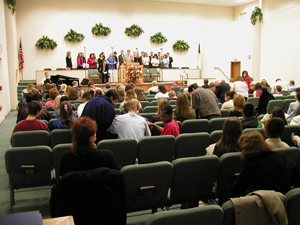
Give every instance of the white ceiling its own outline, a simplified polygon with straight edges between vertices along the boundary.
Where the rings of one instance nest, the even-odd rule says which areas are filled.
[[[220,6],[224,6],[233,7],[241,5],[247,3],[255,1],[256,0],[246,0],[241,3],[239,3],[243,0],[142,0],[145,1],[150,1],[167,2],[174,2],[179,3],[196,4],[211,5]]]

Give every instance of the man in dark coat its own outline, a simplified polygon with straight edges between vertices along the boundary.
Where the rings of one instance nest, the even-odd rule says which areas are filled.
[[[225,102],[225,93],[230,90],[230,86],[227,82],[226,84],[225,81],[220,81],[222,82],[217,81],[216,84],[217,84],[216,87],[215,93],[220,102],[223,103]]]

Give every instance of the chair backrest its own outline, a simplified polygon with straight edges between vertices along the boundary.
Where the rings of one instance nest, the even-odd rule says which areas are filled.
[[[260,120],[265,116],[265,114],[261,114],[257,116],[257,119]]]
[[[59,118],[53,118],[49,120],[48,127],[50,131],[53,130],[53,126],[52,125],[54,121],[58,119]],[[52,114],[51,115],[52,117]]]
[[[151,102],[149,106],[159,106],[157,105],[158,101],[159,100],[155,100],[151,101]]]
[[[148,70],[147,72],[147,68],[143,68],[143,74],[147,74]]]
[[[209,155],[207,156],[202,156],[198,157],[186,158],[177,159],[173,161],[173,177],[171,186],[170,191],[170,198],[171,204],[174,204],[188,202],[207,199],[211,195],[214,182],[216,180],[219,168],[219,160],[217,156],[213,155]]]
[[[299,148],[294,147],[291,147],[287,148],[278,148],[273,150],[281,153],[285,155],[293,164],[297,165],[299,159],[300,153]]]
[[[220,162],[219,171],[217,178],[217,184],[216,188],[217,196],[221,199],[226,199],[230,189],[236,178],[240,172],[242,168],[243,164],[243,162],[241,158],[241,153],[239,152],[230,152],[232,153],[227,153],[223,154],[220,158]]]
[[[153,74],[151,75],[157,74],[157,68],[149,68],[149,72]]]
[[[223,132],[222,130],[217,130],[210,133],[210,144],[212,144],[216,143],[221,139]]]
[[[148,106],[144,108],[144,113],[156,113],[158,110],[158,106]]]
[[[295,99],[285,99],[284,102],[283,107],[283,111],[286,113],[287,112],[290,105],[290,103],[295,102]]]
[[[114,107],[115,109],[119,109],[121,102],[117,102]]]
[[[172,87],[171,90],[172,90],[177,94],[181,87]]]
[[[149,94],[148,92],[142,92],[143,95],[147,97]]]
[[[284,102],[283,100],[271,100],[268,102],[267,109],[267,113],[270,114],[271,114],[272,109],[275,107],[279,107],[283,108]]]
[[[221,109],[222,105],[222,103],[218,103],[219,109]]]
[[[281,140],[286,143],[290,146],[296,146],[296,145],[293,141],[291,135],[292,137],[292,133],[294,133],[294,135],[298,135],[298,136],[300,135],[300,131],[299,126],[295,125],[285,125],[284,131],[282,137],[281,135]]]
[[[55,170],[55,173],[56,179],[59,179],[59,172],[60,168],[61,160],[63,153],[67,151],[71,151],[71,148],[72,144],[70,143],[66,144],[60,144],[56,145],[53,149],[53,166]]]
[[[208,132],[209,124],[209,120],[205,119],[187,119],[189,120],[184,120],[182,123],[181,133],[191,133],[204,132]]]
[[[157,114],[153,112],[154,113],[148,113],[142,112],[144,113],[139,113],[139,115],[148,119],[148,121],[151,121],[152,117],[153,116]]]
[[[100,141],[97,145],[97,149],[106,149],[111,151],[114,155],[118,163],[121,167],[128,165],[134,165],[137,157],[137,143],[135,139],[112,139],[110,140],[104,140]]]
[[[161,132],[157,130],[154,126],[151,126],[151,136],[160,136]],[[155,122],[155,124],[163,128],[165,127],[165,123],[161,122],[162,121],[159,121]]]
[[[223,213],[224,213],[223,216],[223,220],[222,225],[235,225],[235,213],[233,204],[231,200],[229,200],[222,205]]]
[[[123,176],[127,203],[127,212],[137,211],[159,207],[163,207],[167,200],[168,191],[171,184],[173,172],[173,165],[169,162],[158,162],[149,164],[141,165],[129,165],[122,168],[120,172]]]
[[[296,225],[300,224],[300,219],[299,215],[300,209],[300,188],[295,188],[286,193],[286,210],[288,218],[289,223],[287,224],[292,225]]]
[[[42,145],[51,147],[50,146],[50,133],[44,130],[36,130],[34,131],[21,131],[15,132],[12,136],[12,146],[15,147],[21,147],[38,146]]]
[[[9,176],[10,187],[14,189],[47,185],[50,185],[51,180],[52,160],[52,151],[50,147],[46,146],[33,146],[29,147],[15,147],[10,149],[5,152],[5,160],[6,170]],[[34,167],[27,167],[32,166]]]
[[[115,109],[115,115],[121,115],[121,110],[116,108]]]
[[[175,158],[175,159],[179,158],[190,157],[194,157],[206,155],[206,148],[209,146],[210,142],[210,137],[208,133],[191,133],[189,134],[180,134],[180,135],[176,137]]]
[[[253,104],[255,108],[256,106],[257,108],[259,101],[259,97],[249,97],[247,100],[247,102],[249,102]]]
[[[154,98],[154,97],[155,96],[151,97],[148,95],[146,98],[147,101],[151,102],[158,99]]]
[[[39,120],[39,121],[45,123],[48,127],[48,121],[46,120]]]
[[[224,121],[228,118],[214,118],[215,119],[211,119],[209,122],[209,127],[208,132],[210,133],[216,130],[222,130],[223,128]]]
[[[220,109],[221,115],[221,117],[225,118],[223,117],[229,117],[230,113],[230,110],[226,109]]]
[[[140,101],[140,103],[143,109],[144,108],[147,106],[150,106],[150,102],[148,101]]]
[[[53,106],[48,106],[47,111],[54,111],[53,108]]]
[[[167,161],[171,162],[172,161],[175,149],[175,137],[170,135],[166,135],[162,136],[155,136],[145,137],[141,138],[138,142],[138,160],[139,164],[151,163],[154,162],[163,161]]]
[[[286,96],[286,99],[291,99],[295,100],[295,95],[290,95]]]
[[[175,210],[160,212],[153,214],[148,220],[146,224],[147,225],[187,225],[185,224],[192,225],[207,225],[211,224],[216,225],[221,225],[222,223],[223,215],[223,211],[221,207],[216,205],[207,205],[207,206],[188,209],[182,210]]]
[[[98,72],[97,69],[89,69],[89,75],[97,75]]]
[[[81,103],[79,104],[83,103],[83,100],[82,99],[78,99],[76,100],[72,100],[68,101],[72,104],[75,103]]]
[[[286,96],[274,96],[275,100],[285,100],[286,98]]]
[[[52,131],[50,135],[51,142],[51,146],[53,149],[56,145],[61,144],[68,143],[72,143],[72,140],[73,138],[71,134],[71,129],[56,129]]]
[[[254,131],[258,131],[262,134],[264,138],[266,138],[264,134],[264,128],[247,128],[243,130],[242,129],[242,133],[245,133]]]

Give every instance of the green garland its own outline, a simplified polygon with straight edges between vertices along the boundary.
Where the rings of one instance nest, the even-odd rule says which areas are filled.
[[[70,42],[74,42],[74,43],[82,41],[85,37],[83,34],[79,33],[78,33],[75,31],[71,29],[70,30],[64,37],[65,40]]]
[[[159,32],[158,33],[154,34],[156,35],[150,36],[150,42],[153,43],[159,44],[166,43],[168,41],[166,37],[161,34],[163,33]]]
[[[92,29],[92,33],[97,36],[108,36],[106,35],[110,34],[111,30],[109,27],[105,27],[101,24],[103,23],[98,23],[100,24],[95,24],[94,28],[93,26]]]
[[[37,41],[35,47],[36,45],[37,49],[43,50],[44,49],[49,49],[54,50],[55,47],[57,47],[57,43],[52,39],[48,38],[48,36],[44,36]]]
[[[188,51],[190,47],[188,44],[189,43],[187,43],[182,40],[177,40],[173,45],[172,47],[174,51],[180,51],[178,52]]]
[[[250,18],[252,25],[255,25],[257,21],[257,16],[259,16],[259,21],[261,22],[263,19],[263,14],[260,8],[259,7],[255,7],[255,10],[253,11],[252,12],[251,18]]]
[[[126,34],[129,36],[133,36],[135,37],[140,36],[141,33],[144,33],[144,30],[139,26],[135,24],[134,24],[130,27],[126,27],[125,31],[125,35]]]
[[[12,13],[13,15],[16,10],[16,0],[5,0],[6,5],[7,3],[8,8],[12,10]]]

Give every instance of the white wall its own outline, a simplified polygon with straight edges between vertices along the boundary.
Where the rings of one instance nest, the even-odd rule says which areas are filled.
[[[263,0],[263,2],[264,12],[267,13],[274,11],[279,10],[296,6],[300,6],[300,1],[298,0]]]
[[[233,8],[229,7],[222,7],[186,4],[159,2],[149,2],[134,0],[122,1],[124,0],[112,0],[108,1],[100,0],[92,0],[87,4],[80,0],[24,0],[18,1],[17,8],[17,22],[18,36],[22,37],[24,55],[25,59],[24,78],[26,80],[35,79],[35,70],[40,70],[47,67],[56,68],[61,67],[65,67],[65,62],[66,52],[71,50],[73,58],[73,67],[76,67],[76,56],[79,51],[83,51],[85,45],[87,54],[94,52],[98,55],[102,50],[108,55],[111,51],[112,46],[118,53],[122,49],[130,49],[134,52],[137,47],[141,51],[153,51],[157,52],[162,46],[164,53],[169,52],[173,56],[174,62],[173,66],[188,66],[192,68],[197,68],[197,54],[198,44],[201,40],[201,28],[213,24],[217,24],[227,22],[233,20]],[[45,34],[56,41],[59,46],[53,51],[44,51],[36,50],[35,45],[36,41]],[[70,28],[85,35],[85,40],[78,44],[71,44],[64,41],[63,37]],[[111,27],[112,33],[107,37],[96,37],[91,32],[91,27],[100,22],[105,26]],[[135,23],[138,24],[146,31],[139,38],[129,38],[124,33],[125,28]],[[191,47],[187,53],[173,53],[172,46],[177,39],[182,39],[188,43]],[[168,38],[168,43],[161,45],[156,45],[150,44],[149,40],[150,36],[160,31]]]
[[[2,111],[0,113],[0,124],[5,118],[5,117],[9,112],[11,108],[10,108],[9,87],[9,81],[8,77],[9,77],[8,69],[8,65],[7,44],[6,34],[5,13],[5,9],[4,0],[0,0],[0,43],[2,46],[2,52],[0,57],[3,59],[0,62],[0,86],[4,87],[3,88],[1,92],[0,90],[0,103],[3,107]]]
[[[242,19],[247,18],[250,20],[250,19],[252,12],[255,8],[255,6],[258,6],[259,4],[258,0],[249,3],[234,7],[234,20]]]

